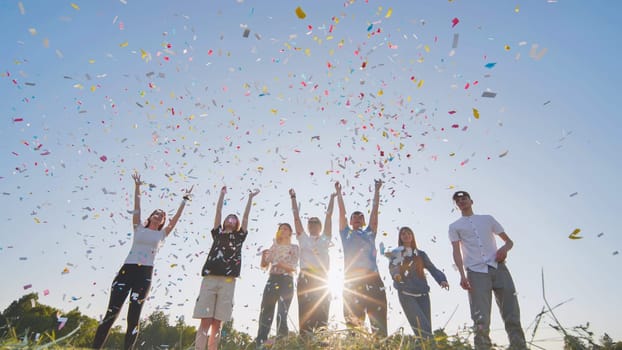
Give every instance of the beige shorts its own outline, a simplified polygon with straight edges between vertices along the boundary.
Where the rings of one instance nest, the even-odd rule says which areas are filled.
[[[197,299],[193,313],[193,318],[213,318],[225,322],[229,321],[232,314],[234,293],[236,281],[236,277],[214,276],[203,276],[199,295]]]

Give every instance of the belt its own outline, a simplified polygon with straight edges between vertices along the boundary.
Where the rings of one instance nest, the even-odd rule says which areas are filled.
[[[412,293],[404,291],[401,291],[402,294],[410,296],[417,297],[427,296],[429,294],[427,293]]]

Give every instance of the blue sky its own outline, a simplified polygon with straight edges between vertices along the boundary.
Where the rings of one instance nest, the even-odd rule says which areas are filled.
[[[189,321],[200,283],[200,270],[210,246],[215,200],[222,184],[230,187],[224,211],[241,213],[248,188],[262,189],[253,208],[234,314],[236,327],[255,335],[262,288],[267,277],[258,267],[257,250],[270,244],[278,223],[292,221],[287,189],[296,188],[303,216],[321,215],[335,180],[344,183],[347,210],[369,210],[373,178],[384,178],[378,241],[389,247],[397,242],[397,226],[412,226],[420,246],[447,275],[452,289],[447,293],[432,285],[433,327],[444,326],[450,335],[469,325],[468,302],[452,262],[446,226],[458,217],[449,198],[455,189],[468,190],[475,200],[475,212],[495,215],[516,243],[508,262],[518,289],[524,327],[528,327],[543,307],[541,274],[544,270],[547,298],[552,305],[571,300],[554,311],[566,328],[589,322],[594,331],[622,339],[618,325],[620,240],[613,214],[619,212],[620,130],[615,82],[619,81],[617,2],[539,1],[421,1],[267,2],[239,0],[207,5],[189,1],[140,3],[131,0],[93,3],[18,1],[0,3],[2,52],[0,56],[3,123],[0,133],[0,183],[4,231],[0,238],[0,262],[6,267],[0,297],[3,308],[26,292],[38,292],[42,302],[69,310],[75,307],[96,318],[104,312],[109,285],[127,253],[131,240],[132,172],[137,169],[153,187],[144,195],[143,210],[163,208],[172,214],[184,188],[195,185],[195,198],[157,256],[155,282],[143,316],[158,308]],[[336,241],[331,253],[335,287],[331,325],[342,327],[340,292],[341,243]],[[408,326],[394,292],[389,289],[389,331]],[[543,348],[558,348],[560,335],[543,325],[534,337]],[[493,308],[493,335],[498,342],[507,343],[497,311]],[[389,287],[387,260],[379,258],[379,267]],[[295,15],[297,5],[307,13],[303,20]],[[578,227],[582,239],[567,238]],[[297,322],[295,303],[292,307],[292,329]],[[484,92],[496,93],[495,97],[481,97]]]

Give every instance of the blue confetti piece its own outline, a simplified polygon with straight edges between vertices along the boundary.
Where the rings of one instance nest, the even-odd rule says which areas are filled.
[[[487,63],[485,66],[485,68],[492,69],[496,64],[496,62],[490,62],[492,63]]]

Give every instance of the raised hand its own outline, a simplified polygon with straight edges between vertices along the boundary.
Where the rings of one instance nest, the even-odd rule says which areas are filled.
[[[140,186],[142,183],[140,174],[136,171],[131,175],[136,185]]]
[[[193,184],[189,189],[184,189],[184,192],[183,199],[188,200],[190,199],[190,196],[194,186]]]
[[[294,189],[290,189],[289,192],[290,197],[295,197],[296,195],[295,191]]]
[[[259,189],[255,189],[251,191],[249,191],[249,198],[253,198],[260,193],[260,190]]]
[[[375,190],[379,190],[380,189],[384,182],[380,179],[376,179],[374,180],[375,186]]]
[[[335,185],[336,194],[341,193],[341,191],[342,187],[339,181],[337,181],[336,180]]]

